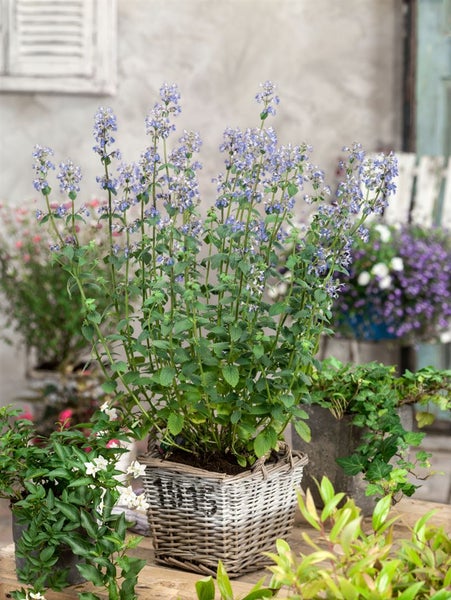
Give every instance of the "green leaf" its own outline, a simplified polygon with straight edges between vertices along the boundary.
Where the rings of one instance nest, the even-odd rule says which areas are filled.
[[[311,441],[311,431],[309,427],[306,422],[302,420],[298,420],[294,422],[294,426],[297,433],[301,438],[303,440],[308,443]]]
[[[173,328],[173,331],[175,335],[191,329],[192,327],[192,323],[190,319],[186,318],[176,322]]]
[[[178,435],[182,431],[184,423],[184,418],[183,414],[179,413],[173,413],[173,412],[169,415],[167,423],[170,433],[174,436]]]
[[[255,358],[259,359],[263,356],[265,352],[264,347],[263,345],[254,345],[252,349]]]
[[[277,435],[272,428],[268,428],[258,434],[254,441],[253,445],[256,456],[259,458],[263,456],[276,446],[277,442]]]
[[[226,382],[232,387],[235,388],[239,382],[239,372],[238,368],[234,365],[225,365],[222,369],[222,373]]]
[[[360,457],[356,455],[353,455],[349,457],[339,458],[337,459],[337,463],[341,466],[346,474],[353,476],[358,474],[365,470],[366,465],[362,461]]]
[[[161,385],[165,387],[169,387],[172,383],[175,377],[176,373],[175,369],[172,367],[168,367],[168,366],[162,368],[159,374],[159,380]]]
[[[221,600],[233,600],[233,592],[230,581],[222,562],[219,561],[217,569],[217,581],[219,590],[221,594]]]
[[[113,372],[124,373],[128,371],[128,364],[124,361],[118,361],[111,364],[111,369]]]
[[[80,523],[80,517],[78,509],[73,506],[73,505],[65,503],[60,500],[55,498],[55,505],[58,510],[67,518],[74,523]]]
[[[281,301],[275,303],[270,306],[269,310],[269,314],[270,316],[274,316],[285,313],[287,309],[287,305],[285,301]]]
[[[431,413],[418,411],[415,415],[418,427],[421,428],[430,425],[434,422],[435,418],[435,416]]]
[[[87,564],[78,564],[77,567],[82,576],[87,580],[92,582],[95,586],[103,586],[104,582],[101,574],[93,565]]]
[[[215,587],[212,576],[202,579],[196,582],[195,586],[198,600],[215,600]]]

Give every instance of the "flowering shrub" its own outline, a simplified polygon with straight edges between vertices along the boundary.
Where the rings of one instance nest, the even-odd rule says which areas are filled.
[[[39,437],[31,420],[17,418],[19,411],[6,407],[0,408],[0,497],[10,499],[13,514],[18,524],[26,526],[26,530],[16,543],[16,555],[26,560],[17,573],[21,582],[31,585],[32,589],[15,591],[12,596],[18,600],[38,597],[46,588],[58,590],[68,586],[67,571],[58,565],[58,557],[67,546],[79,557],[77,568],[85,579],[107,590],[110,600],[121,598],[137,598],[134,592],[138,574],[146,562],[129,556],[125,553],[139,542],[139,538],[126,538],[127,526],[124,513],[113,511],[118,502],[125,503],[134,508],[146,509],[144,498],[131,493],[129,479],[142,475],[142,467],[135,462],[130,465],[124,481],[119,478],[124,475],[115,467],[129,438],[114,410],[105,402],[87,429],[68,428],[63,421],[46,437]],[[88,600],[99,600],[99,595],[92,593]]]
[[[368,239],[359,241],[353,250],[349,273],[341,276],[343,287],[334,304],[334,327],[341,333],[355,335],[359,338],[370,339],[375,335],[404,339],[425,340],[436,337],[440,332],[449,328],[451,315],[451,237],[446,230],[416,226],[391,226],[375,222],[370,228]],[[379,333],[375,327],[385,328]]]
[[[48,250],[51,238],[37,222],[35,216],[36,206],[31,204],[15,208],[2,204],[0,210],[0,306],[7,320],[6,325],[16,332],[27,350],[35,353],[36,366],[48,369],[74,367],[86,354],[86,350],[89,346],[81,331],[84,318],[84,309],[77,291],[73,288],[71,297],[68,293],[71,277],[58,263],[52,264]],[[98,227],[98,223],[87,224],[85,234],[89,240]],[[14,341],[6,329],[2,329],[2,338],[9,342]],[[87,204],[92,210],[100,204],[98,200],[93,200]],[[102,305],[98,289],[96,295],[97,302]],[[99,276],[102,269],[97,265],[96,271]],[[102,236],[96,235],[99,242]],[[63,211],[59,205],[56,210]]]
[[[65,428],[88,422],[95,412],[107,397],[102,388],[104,376],[95,365],[91,364],[77,370],[59,373],[51,378],[45,378],[41,381],[37,378],[32,382],[25,396],[20,399],[32,405],[30,410],[21,416],[35,421],[35,428],[38,435],[46,437],[55,429],[55,423],[61,423]]]
[[[381,213],[392,191],[397,160],[391,155],[368,159],[359,144],[348,148],[343,179],[333,200],[321,170],[311,162],[309,145],[278,145],[276,131],[265,123],[275,112],[279,100],[271,83],[267,81],[255,98],[261,106],[259,126],[245,130],[226,128],[220,150],[225,158],[225,171],[217,176],[206,207],[200,207],[198,177],[201,140],[197,133],[185,131],[174,145],[169,143],[181,107],[177,86],[164,84],[157,102],[144,122],[149,143],[136,163],[124,163],[115,144],[116,118],[110,108],[99,108],[94,123],[95,153],[99,156],[103,171],[97,182],[108,196],[107,209],[99,215],[100,222],[108,223],[109,243],[104,259],[110,273],[96,281],[112,304],[102,313],[84,282],[95,262],[91,244],[82,244],[75,229],[83,217],[75,203],[80,187],[80,172],[72,161],[61,163],[58,177],[60,186],[74,203],[72,209],[54,208],[50,201],[51,149],[39,145],[35,150],[36,189],[41,190],[46,203],[40,219],[54,228],[56,258],[73,274],[87,311],[84,333],[93,343],[99,360],[108,364],[108,391],[114,392],[128,423],[139,438],[151,427],[166,451],[182,450],[199,460],[220,455],[245,467],[277,447],[286,427],[292,420],[301,436],[309,437],[301,404],[308,394],[309,377],[322,331],[327,328],[332,300],[337,291],[336,270],[346,268],[354,239],[361,234],[363,222],[370,212]],[[292,276],[283,299],[275,303],[266,292],[282,279],[278,259],[285,251]],[[310,223],[301,231],[291,226],[296,202],[304,202],[312,212]],[[105,336],[100,326],[107,320],[115,324],[115,334]],[[363,195],[361,181],[365,181],[368,192]],[[121,232],[122,244],[114,235]],[[61,234],[61,221],[67,226]]]

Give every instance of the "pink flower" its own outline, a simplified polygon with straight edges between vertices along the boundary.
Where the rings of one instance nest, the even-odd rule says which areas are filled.
[[[120,447],[120,443],[119,440],[115,439],[110,439],[106,445],[107,448],[116,448]]]
[[[73,415],[73,410],[69,408],[62,411],[61,411],[58,418],[60,423],[61,423],[64,428],[68,428],[70,424],[70,421]]]
[[[24,419],[28,420],[33,421],[33,416],[30,410],[28,409],[26,409],[23,413],[19,415],[18,419]]]

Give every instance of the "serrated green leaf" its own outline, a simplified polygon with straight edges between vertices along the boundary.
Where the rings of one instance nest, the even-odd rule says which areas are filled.
[[[167,423],[169,431],[170,431],[171,435],[176,436],[182,431],[184,423],[184,418],[182,414],[173,412],[169,415]]]
[[[190,319],[186,318],[175,323],[173,329],[174,334],[177,335],[182,332],[190,330],[192,327],[192,323]]]
[[[169,387],[172,383],[175,377],[176,373],[175,369],[172,367],[163,367],[159,373],[159,381],[161,385],[165,387]]]
[[[232,387],[235,388],[239,382],[240,375],[239,374],[239,369],[234,365],[225,365],[222,369],[222,373],[226,382]]]

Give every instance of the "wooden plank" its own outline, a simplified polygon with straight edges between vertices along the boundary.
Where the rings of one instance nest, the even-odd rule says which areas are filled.
[[[397,153],[399,174],[396,180],[396,184],[397,188],[395,196],[391,198],[388,206],[384,212],[384,221],[389,224],[404,223],[408,223],[411,206],[416,168],[416,156],[412,153]]]
[[[433,225],[437,218],[438,200],[441,188],[443,176],[443,168],[444,158],[441,156],[422,156],[419,161],[414,202],[411,214],[411,219],[412,223],[422,225],[427,227]]]
[[[148,563],[141,572],[137,589],[139,600],[196,600],[195,583],[203,576],[197,574],[164,567],[152,564],[153,558],[151,539],[146,537],[133,553],[147,559]],[[408,536],[408,531],[420,517],[432,510],[436,511],[429,522],[442,527],[451,534],[451,505],[416,500],[404,497],[391,511],[393,516],[397,516],[398,520],[395,525],[395,539]],[[0,549],[0,600],[7,600],[10,592],[20,586],[15,578],[14,549],[13,543]],[[309,549],[302,537],[302,532],[307,530],[312,539],[317,539],[318,534],[308,525],[298,512],[295,521],[295,525],[287,540],[294,552],[308,553]],[[238,597],[244,596],[263,576],[268,581],[270,576],[266,570],[251,573],[232,581],[233,590]],[[62,592],[46,592],[46,600],[73,600],[77,598],[80,591],[94,590],[92,586],[86,584],[71,587]],[[96,592],[101,598],[106,600],[108,595]],[[286,598],[288,593],[280,593],[278,598]],[[364,522],[364,526],[370,524],[371,519],[367,518]]]
[[[449,157],[445,174],[445,182],[443,200],[441,210],[441,217],[440,221],[442,226],[451,230],[451,157]]]
[[[164,567],[148,563],[139,575],[139,582],[136,589],[140,600],[196,600],[195,583],[204,577],[202,575]],[[14,552],[14,545],[12,544],[0,549],[0,600],[6,600],[11,591],[19,588],[23,584],[18,583],[15,575]],[[45,592],[46,600],[73,600],[78,598],[78,593],[85,591],[94,591],[101,598],[107,600],[108,594],[96,591],[99,589],[89,584],[81,584],[67,588],[62,592]],[[236,596],[242,596],[249,592],[252,588],[267,572],[261,571],[254,574],[249,574],[231,582]],[[146,557],[146,550],[151,551],[151,541],[146,537],[138,549],[138,554],[142,557]],[[286,599],[286,593],[280,593],[278,597]],[[147,553],[147,559],[151,558]]]

